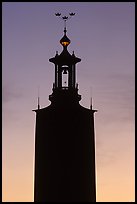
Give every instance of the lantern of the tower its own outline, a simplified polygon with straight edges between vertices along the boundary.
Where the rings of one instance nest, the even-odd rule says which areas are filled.
[[[67,95],[70,95],[70,100],[66,99],[69,101],[71,100],[71,96],[73,96],[73,100],[75,95],[75,101],[79,101],[81,98],[81,97],[78,93],[78,85],[76,82],[76,64],[81,61],[81,59],[76,57],[73,50],[73,52],[71,55],[68,51],[67,48],[71,41],[70,40],[67,36],[66,33],[67,31],[65,26],[64,31],[64,36],[61,38],[60,43],[63,47],[63,49],[61,53],[60,54],[56,53],[55,57],[49,59],[50,62],[54,63],[55,67],[55,80],[53,86],[53,91],[52,95],[49,96],[50,101],[56,101],[57,95],[59,96],[59,93],[65,93],[66,96],[66,92],[70,94]],[[61,98],[57,97],[59,98],[58,101],[60,100],[61,102]],[[65,80],[63,83],[63,79],[65,78]],[[63,76],[66,75],[65,77]]]

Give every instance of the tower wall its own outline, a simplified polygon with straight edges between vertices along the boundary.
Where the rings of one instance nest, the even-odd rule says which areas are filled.
[[[35,152],[35,183],[34,202],[96,202],[95,181],[95,158],[94,135],[94,111],[87,109],[79,105],[73,107],[69,106],[59,107],[53,106],[51,105],[46,108],[41,109],[36,111],[36,129]]]

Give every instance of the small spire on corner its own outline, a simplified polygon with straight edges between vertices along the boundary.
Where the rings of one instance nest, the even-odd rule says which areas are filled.
[[[90,99],[90,108],[92,111],[92,96]]]
[[[94,110],[93,107],[93,101],[92,92],[92,88],[90,86],[90,109],[93,113],[96,112],[98,111],[96,110]]]
[[[38,104],[38,111],[40,108],[40,103],[39,90],[39,86],[38,89],[38,102],[37,100]]]
[[[92,97],[92,88],[90,86],[90,108],[92,111],[92,102],[93,104]]]

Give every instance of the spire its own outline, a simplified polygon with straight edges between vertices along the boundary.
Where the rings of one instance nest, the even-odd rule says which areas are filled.
[[[60,13],[55,13],[56,16],[60,18],[64,21],[64,33],[65,35],[67,31],[66,27],[66,23],[68,19],[69,20],[73,15],[74,17],[75,13],[71,13],[73,12],[69,13],[69,16],[62,16],[62,14]]]
[[[55,13],[56,16],[60,18],[64,21],[64,35],[62,39],[61,38],[60,42],[65,49],[68,45],[69,45],[71,41],[70,40],[67,36],[66,34],[67,30],[66,25],[67,19],[68,21],[71,17],[75,15],[75,13],[69,13],[69,16],[61,16],[61,13]]]
[[[69,17],[65,16],[61,18],[64,20],[64,34],[66,35],[67,30],[66,27],[66,21],[69,19],[67,18]]]

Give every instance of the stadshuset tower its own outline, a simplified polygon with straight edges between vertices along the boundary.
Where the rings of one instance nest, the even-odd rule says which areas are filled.
[[[78,93],[78,85],[76,82],[76,64],[82,60],[75,56],[74,52],[70,54],[67,48],[70,43],[70,39],[67,37],[66,20],[69,18],[65,16],[61,18],[65,21],[64,31],[64,35],[60,41],[63,48],[62,52],[58,55],[57,51],[55,57],[49,59],[50,62],[54,64],[55,72],[55,80],[53,84],[52,93],[49,97],[51,104],[47,107],[41,109],[38,103],[38,109],[35,110],[36,114],[35,151],[34,196],[34,202],[96,202],[95,168],[95,157],[94,112],[97,110],[93,110],[91,105],[90,109],[82,107],[79,103],[81,97]],[[55,14],[59,16],[62,14]]]

